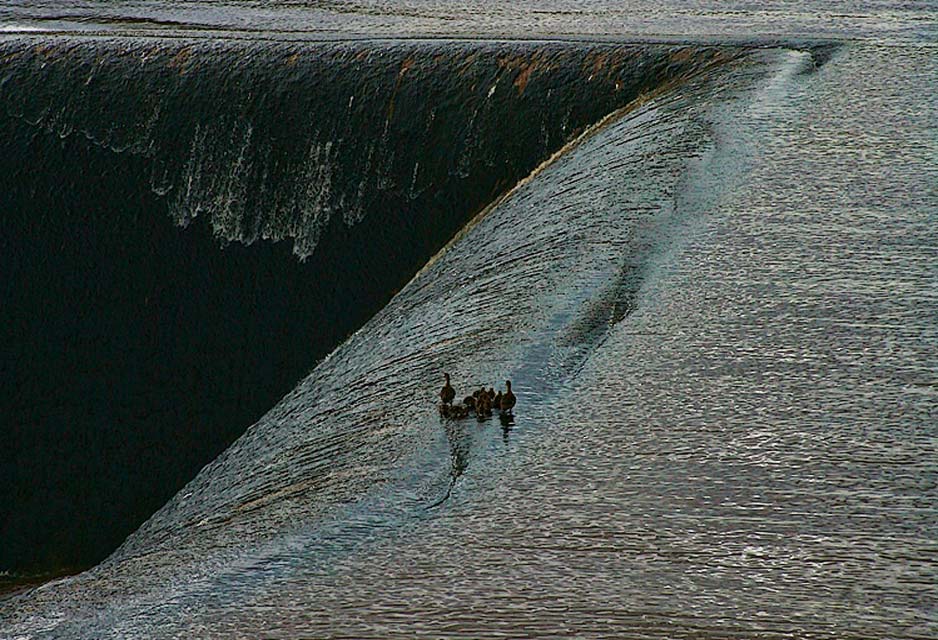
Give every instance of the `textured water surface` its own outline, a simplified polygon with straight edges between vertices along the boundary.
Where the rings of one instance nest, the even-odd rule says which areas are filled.
[[[124,637],[537,638],[938,637],[938,124],[934,51],[927,6],[875,3],[716,9],[710,4],[644,10],[647,28],[604,12],[600,2],[591,21],[545,14],[573,31],[619,18],[639,36],[687,31],[700,38],[752,35],[836,36],[843,44],[813,53],[793,45],[755,50],[649,92],[578,139],[471,223],[383,309],[97,568],[0,603],[0,637]],[[542,27],[533,9],[483,5],[397,5],[374,15],[363,5],[344,5],[371,30],[423,30],[444,11],[474,13],[450,30],[476,31],[527,10],[519,27]],[[513,421],[442,421],[433,406],[443,370],[451,372],[458,393],[511,378],[519,400]],[[203,3],[201,16],[216,8],[225,25],[231,8]],[[292,5],[282,11],[339,11]]]
[[[192,2],[157,0],[124,1],[119,3],[94,0],[64,4],[51,0],[36,2],[10,0],[0,11],[0,30],[11,31],[226,35],[241,38],[346,38],[456,36],[475,38],[615,38],[765,41],[783,39],[827,38],[884,42],[935,40],[938,31],[935,5],[927,2],[897,2],[893,0],[813,0],[805,2],[759,2],[699,0],[688,2],[631,1],[525,0],[507,3],[488,0],[473,0],[456,3],[427,0],[321,2],[284,0],[280,2],[204,0]]]

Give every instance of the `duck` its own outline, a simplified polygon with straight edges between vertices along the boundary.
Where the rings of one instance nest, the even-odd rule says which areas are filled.
[[[478,396],[476,408],[477,413],[481,416],[491,415],[492,409],[491,399],[490,398],[487,391],[483,387],[480,391]]]
[[[448,373],[444,373],[445,380],[445,384],[440,392],[440,397],[443,405],[450,405],[455,398],[455,391],[450,383],[450,376]]]
[[[511,390],[511,381],[506,379],[506,384],[507,390],[502,396],[500,404],[500,408],[502,412],[511,413],[516,403],[516,397]]]

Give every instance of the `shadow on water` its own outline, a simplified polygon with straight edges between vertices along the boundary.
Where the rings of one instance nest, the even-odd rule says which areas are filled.
[[[474,448],[474,441],[478,438],[487,439],[490,431],[488,427],[493,423],[492,417],[478,417],[473,415],[462,420],[442,419],[442,424],[448,442],[450,459],[449,481],[444,495],[426,508],[432,509],[441,505],[449,499],[458,481],[467,472],[470,462],[470,455]],[[503,442],[507,445],[511,431],[515,425],[515,419],[513,413],[500,412],[496,413],[501,429]],[[485,442],[478,442],[478,448],[485,448]]]
[[[509,442],[509,435],[515,423],[513,414],[501,412],[499,415],[499,419],[502,429],[503,442],[507,445]]]
[[[441,505],[449,499],[458,480],[468,468],[472,437],[470,430],[475,428],[474,421],[466,420],[459,421],[444,419],[443,424],[450,450],[450,479],[445,494],[435,502],[428,506],[428,510]]]

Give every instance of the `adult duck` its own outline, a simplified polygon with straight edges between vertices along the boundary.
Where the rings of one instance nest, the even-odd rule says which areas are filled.
[[[511,384],[510,380],[506,380],[507,391],[501,396],[500,408],[502,412],[511,413],[516,403],[516,398],[511,389]]]
[[[440,392],[440,397],[443,405],[450,405],[455,398],[455,391],[450,383],[450,376],[448,373],[444,373],[445,380],[445,384]]]

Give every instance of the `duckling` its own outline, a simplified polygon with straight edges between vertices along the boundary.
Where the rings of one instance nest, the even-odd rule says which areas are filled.
[[[502,391],[498,391],[495,396],[492,403],[492,406],[500,409],[501,407],[502,395]]]
[[[502,396],[500,406],[501,411],[508,413],[511,413],[516,403],[516,398],[511,389],[511,384],[510,380],[506,380],[507,391]]]
[[[457,404],[452,407],[452,417],[455,419],[461,419],[466,418],[469,414],[469,410],[467,406],[462,404]]]
[[[482,388],[479,393],[477,401],[476,410],[480,417],[491,415],[492,409],[491,401],[487,392]]]
[[[471,411],[475,411],[476,407],[476,398],[473,396],[468,396],[463,399],[463,403],[467,408],[467,410]]]
[[[450,384],[450,376],[448,373],[444,373],[445,380],[445,384],[440,392],[440,397],[443,405],[451,405],[455,397],[455,391]]]
[[[487,393],[488,393],[489,398],[490,402],[494,402],[494,399],[496,395],[494,388],[490,387]]]

